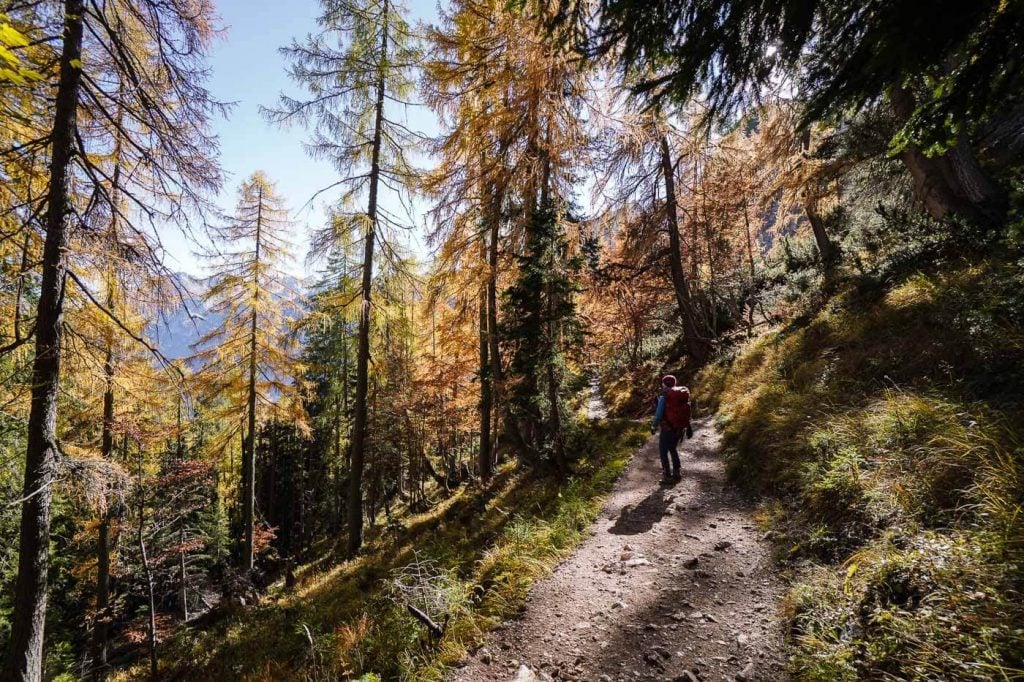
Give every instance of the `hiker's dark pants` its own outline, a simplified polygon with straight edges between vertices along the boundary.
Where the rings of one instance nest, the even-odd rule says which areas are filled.
[[[679,440],[679,435],[674,431],[662,428],[660,432],[659,441],[659,454],[663,471],[669,473],[669,455],[671,452],[672,464],[672,472],[678,472],[680,469],[680,459],[677,447]]]

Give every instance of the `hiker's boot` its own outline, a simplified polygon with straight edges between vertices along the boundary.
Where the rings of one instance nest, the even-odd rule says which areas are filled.
[[[663,469],[662,479],[661,482],[664,483],[670,483],[673,479],[673,478],[668,469]]]
[[[671,475],[672,480],[676,482],[682,481],[681,480],[681,474],[679,470],[675,470]]]

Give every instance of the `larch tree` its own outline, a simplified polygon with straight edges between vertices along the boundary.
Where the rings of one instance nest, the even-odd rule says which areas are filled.
[[[66,392],[78,397],[73,403],[84,407],[79,415],[69,411],[65,416],[65,438],[85,436],[76,433],[75,424],[90,432],[99,431],[91,441],[98,442],[97,454],[104,466],[120,466],[115,455],[115,441],[125,433],[120,414],[143,403],[153,411],[155,364],[161,362],[149,353],[153,346],[146,338],[147,320],[159,314],[161,306],[174,298],[174,290],[166,281],[150,272],[121,232],[117,212],[112,212],[107,226],[103,231],[79,233],[71,240],[73,255],[70,261],[83,269],[80,278],[85,285],[95,289],[103,309],[76,290],[66,301],[65,329],[71,341],[65,352],[68,378]],[[112,556],[116,551],[119,519],[124,509],[115,499],[101,504],[97,510],[95,558],[96,562],[95,611],[92,620],[92,677],[100,679],[106,676],[110,621],[112,613]],[[179,373],[169,367],[163,367],[168,374],[163,380],[171,392],[182,391]],[[88,275],[90,262],[96,268]]]
[[[693,295],[693,285],[684,268],[684,240],[681,225],[686,217],[685,204],[680,201],[679,175],[694,147],[694,141],[685,116],[670,116],[657,106],[645,107],[636,102],[614,96],[609,103],[610,109],[604,117],[600,136],[604,172],[600,173],[595,195],[606,210],[617,211],[625,204],[631,205],[634,217],[629,224],[636,228],[629,243],[639,250],[642,259],[667,255],[669,276],[683,330],[683,338],[687,351],[696,364],[704,363],[710,352],[709,334]],[[663,246],[662,233],[668,237],[667,249]]]
[[[511,344],[502,344],[502,328],[499,322],[500,278],[511,276],[526,245],[531,222],[543,196],[549,197],[561,216],[574,180],[569,168],[581,158],[587,142],[578,108],[587,82],[578,62],[561,41],[545,32],[537,3],[519,9],[488,0],[464,0],[454,4],[429,34],[432,48],[426,67],[427,99],[441,119],[444,131],[436,146],[442,162],[428,178],[427,187],[437,201],[432,213],[435,228],[431,238],[439,246],[442,272],[456,264],[479,263],[473,268],[485,277],[476,284],[480,333],[479,360],[481,371],[481,424],[488,401],[497,405],[502,418],[502,433],[511,448],[521,453],[532,437],[520,428],[523,415],[513,415],[513,403],[505,399],[509,381],[502,355],[512,351]],[[487,471],[483,458],[492,456],[481,434],[481,469]],[[522,424],[534,432],[536,424]]]
[[[477,290],[480,435],[478,469],[485,483],[490,477],[494,459],[492,414],[495,402],[502,403],[501,380],[503,372],[497,326],[499,252],[505,199],[509,180],[509,139],[502,120],[504,93],[514,77],[508,58],[514,15],[500,3],[484,0],[460,0],[441,13],[440,23],[429,31],[430,55],[425,66],[425,97],[445,128],[434,144],[441,163],[425,179],[425,187],[436,202],[430,213],[435,225],[429,238],[439,249],[437,276],[445,279],[460,264],[476,263],[472,270],[479,275],[467,284]],[[444,288],[449,282],[440,281],[436,283]]]
[[[290,234],[292,227],[287,210],[268,177],[258,170],[240,185],[235,213],[225,224],[212,228],[216,250],[204,300],[211,314],[222,318],[222,324],[199,339],[196,344],[197,351],[192,360],[197,367],[195,379],[202,394],[217,398],[217,414],[227,425],[218,440],[226,448],[240,433],[242,448],[239,495],[241,535],[238,559],[239,568],[248,571],[254,568],[256,545],[256,518],[254,486],[258,426],[271,416],[302,421],[302,408],[297,380],[302,374],[294,353],[295,340],[285,316],[296,293],[288,290],[283,268],[290,256]]]
[[[363,482],[368,424],[374,259],[378,242],[385,256],[394,260],[396,236],[409,224],[402,208],[402,197],[415,183],[415,172],[408,158],[418,139],[401,118],[401,109],[409,105],[414,85],[412,74],[420,59],[416,38],[405,17],[405,8],[395,0],[323,0],[318,32],[281,50],[290,63],[289,75],[308,92],[308,100],[282,96],[278,109],[267,111],[269,118],[280,123],[302,122],[314,131],[307,148],[313,157],[329,160],[341,176],[334,186],[343,188],[335,220],[314,239],[314,250],[321,250],[354,234],[363,240],[361,292],[356,359],[347,520],[349,555],[354,556],[363,544]],[[397,198],[390,208],[380,201],[388,193]]]
[[[40,125],[41,135],[2,153],[5,166],[40,152],[48,159],[44,191],[38,196],[22,195],[20,204],[31,207],[28,221],[44,235],[38,269],[40,280],[34,327],[35,354],[33,360],[14,614],[5,672],[6,679],[39,680],[42,674],[52,490],[62,462],[57,431],[66,286],[76,286],[97,307],[105,308],[70,262],[68,249],[74,234],[95,224],[90,214],[98,208],[116,206],[109,194],[117,185],[125,201],[126,232],[154,236],[157,222],[186,220],[205,205],[205,196],[219,184],[219,172],[211,157],[218,147],[206,128],[208,119],[220,109],[205,88],[205,55],[215,31],[211,5],[205,1],[167,3],[154,1],[97,3],[83,0],[26,4],[9,10],[11,15],[31,15],[29,40],[52,45],[54,69],[39,72],[55,75],[39,84],[41,95],[53,101]],[[139,171],[113,179],[95,154],[109,150],[119,138]],[[142,253],[156,269],[162,262],[151,240]]]

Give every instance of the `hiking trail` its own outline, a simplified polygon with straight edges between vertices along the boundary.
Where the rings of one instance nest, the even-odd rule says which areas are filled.
[[[671,486],[661,486],[656,435],[638,450],[612,491],[587,540],[549,576],[533,586],[520,619],[500,625],[450,678],[461,682],[557,680],[591,680],[599,682],[645,680],[701,682],[716,680],[774,680],[785,679],[781,629],[777,621],[777,607],[784,586],[771,562],[769,544],[753,524],[751,509],[725,481],[719,434],[708,418],[694,420],[695,438],[680,443],[683,481]]]

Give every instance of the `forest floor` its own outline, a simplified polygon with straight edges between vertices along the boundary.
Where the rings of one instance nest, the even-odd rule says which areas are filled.
[[[589,539],[549,577],[534,586],[520,619],[500,625],[451,677],[455,681],[516,680],[681,680],[685,682],[720,680],[777,680],[785,678],[782,631],[776,614],[784,586],[771,561],[769,542],[762,540],[749,507],[726,483],[718,433],[707,418],[695,423],[695,437],[681,445],[683,481],[671,486],[661,485],[656,436],[641,447],[611,493]]]

